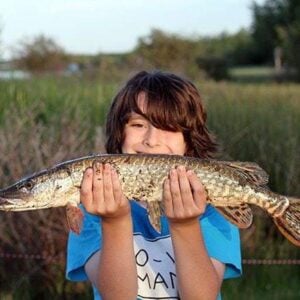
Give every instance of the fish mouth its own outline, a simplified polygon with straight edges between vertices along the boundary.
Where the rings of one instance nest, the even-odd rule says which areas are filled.
[[[33,210],[41,208],[46,208],[48,207],[47,203],[37,203],[34,201],[29,197],[27,199],[19,198],[4,198],[0,195],[0,210],[5,211],[24,211]]]
[[[2,206],[11,205],[15,205],[19,203],[23,203],[24,202],[23,199],[17,198],[6,198],[0,197],[0,207]]]
[[[25,200],[25,199],[30,197],[30,193],[29,192],[25,192],[20,190],[12,189],[9,189],[5,190],[0,190],[0,199],[13,200]]]
[[[5,190],[1,190],[0,193],[0,210],[3,209],[5,210],[20,207],[25,207],[29,201],[30,199],[30,193],[19,190],[11,189],[7,189]]]
[[[0,197],[0,210],[5,211],[22,211],[27,206],[23,199],[9,199]]]

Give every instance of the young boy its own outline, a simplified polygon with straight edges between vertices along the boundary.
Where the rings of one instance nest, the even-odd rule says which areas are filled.
[[[169,178],[164,182],[162,198],[164,206],[164,214],[161,218],[161,232],[157,232],[149,222],[146,208],[143,204],[128,200],[123,195],[117,173],[110,165],[99,165],[85,170],[81,187],[81,200],[85,217],[82,231],[79,237],[70,232],[67,261],[67,277],[72,280],[89,280],[93,285],[95,299],[216,299],[219,295],[223,279],[239,276],[241,272],[240,243],[238,229],[229,223],[211,206],[206,204],[206,191],[194,173],[181,166],[170,171]],[[199,93],[194,85],[189,81],[172,74],[160,72],[149,73],[144,71],[139,73],[127,82],[114,99],[107,118],[106,129],[107,140],[106,147],[108,153],[136,153],[182,155],[204,158],[210,158],[216,150],[216,145],[205,124],[206,116]]]

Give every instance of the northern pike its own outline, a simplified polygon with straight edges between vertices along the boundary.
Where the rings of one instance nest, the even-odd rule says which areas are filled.
[[[160,232],[160,217],[163,213],[162,198],[163,182],[168,176],[170,170],[180,165],[185,166],[187,170],[193,170],[204,185],[207,195],[207,203],[211,204],[231,222],[240,228],[247,228],[251,225],[253,217],[250,205],[255,205],[266,211],[271,217],[281,232],[290,242],[300,247],[300,199],[285,196],[274,193],[267,186],[268,174],[254,162],[219,161],[172,155],[136,154],[99,154],[79,158],[61,163],[53,167],[24,178],[12,185],[0,191],[0,210],[9,211],[24,211],[63,206],[67,206],[67,215],[70,227],[75,233],[80,233],[80,224],[83,216],[79,207],[80,199],[80,189],[83,173],[88,167],[92,167],[95,162],[108,163],[112,165],[118,173],[124,194],[128,199],[146,202],[150,222],[156,230]]]

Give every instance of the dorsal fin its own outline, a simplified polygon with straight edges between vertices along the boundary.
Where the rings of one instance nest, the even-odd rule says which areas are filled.
[[[216,207],[217,210],[227,219],[232,223],[238,227],[244,229],[244,228],[248,228],[252,224],[253,216],[251,208],[246,204],[244,203],[237,206],[224,206]]]
[[[269,177],[265,170],[262,169],[258,164],[251,162],[224,162],[226,165],[232,168],[237,172],[243,177],[248,180],[249,180],[254,184],[258,186],[264,186],[268,183]]]

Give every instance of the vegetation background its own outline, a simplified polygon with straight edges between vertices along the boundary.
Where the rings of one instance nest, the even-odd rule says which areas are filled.
[[[169,34],[155,28],[147,37],[141,37],[136,48],[132,52],[118,55],[76,56],[68,54],[54,41],[44,36],[35,37],[32,41],[21,44],[14,61],[15,66],[31,73],[30,77],[22,80],[0,80],[0,168],[1,188],[24,176],[53,165],[64,160],[103,151],[103,133],[102,128],[107,109],[113,96],[126,79],[139,69],[161,69],[175,72],[193,79],[203,96],[208,112],[209,127],[217,136],[223,150],[220,158],[228,160],[254,161],[261,165],[270,175],[270,188],[276,192],[299,197],[300,161],[300,95],[298,54],[300,39],[300,5],[298,1],[286,0],[268,0],[262,5],[253,4],[253,26],[248,30],[242,30],[234,35],[222,35],[197,39]],[[0,213],[0,299],[91,299],[91,290],[87,283],[72,283],[65,280],[65,256],[68,232],[64,208],[17,213]],[[254,223],[250,229],[242,231],[242,250],[244,261],[244,274],[241,278],[224,282],[222,293],[224,299],[300,299],[300,270],[299,266],[300,250],[285,240],[265,213],[254,207],[255,215]],[[274,68],[274,50],[279,48],[280,68]],[[247,259],[257,259],[254,265]],[[69,68],[70,64],[77,67]]]

